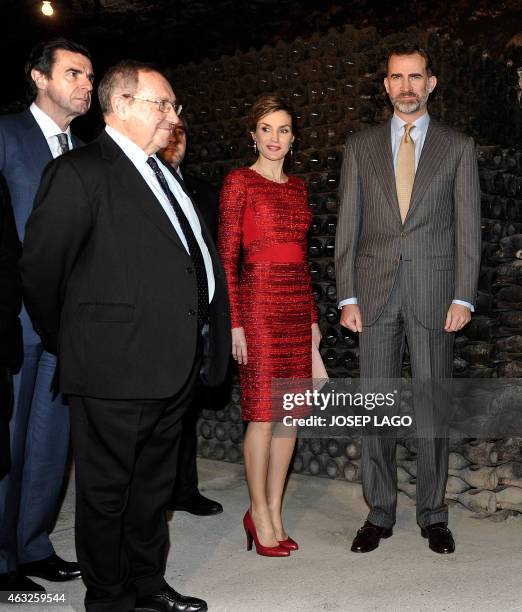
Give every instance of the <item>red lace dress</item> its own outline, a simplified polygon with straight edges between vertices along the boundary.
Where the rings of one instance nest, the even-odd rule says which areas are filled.
[[[317,314],[313,299],[307,259],[307,233],[311,220],[305,183],[301,178],[290,176],[285,184],[270,181],[248,167],[230,171],[221,191],[218,248],[226,273],[231,306],[232,328],[243,326],[247,342],[248,364],[240,366],[240,376],[242,419],[248,421],[273,421],[271,401],[272,378],[311,378],[311,324],[317,321]]]

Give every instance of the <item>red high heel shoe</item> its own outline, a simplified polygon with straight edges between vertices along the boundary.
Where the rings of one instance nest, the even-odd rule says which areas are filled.
[[[284,541],[280,541],[278,542],[279,546],[280,546],[289,550],[298,550],[299,546],[297,542],[288,536]]]
[[[243,520],[244,527],[247,537],[247,550],[252,550],[252,542],[254,542],[257,554],[270,557],[285,557],[290,555],[290,549],[280,546],[270,547],[264,546],[259,542],[256,529],[249,511],[248,509]]]

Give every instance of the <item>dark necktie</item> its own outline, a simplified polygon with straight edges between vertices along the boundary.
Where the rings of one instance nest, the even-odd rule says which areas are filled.
[[[208,282],[203,256],[199,245],[190,224],[179,203],[170,189],[166,179],[158,164],[154,158],[148,157],[147,162],[154,172],[160,185],[167,196],[179,222],[181,228],[186,240],[194,266],[196,274],[198,293],[198,320],[202,325],[208,321],[209,305]]]
[[[67,152],[70,150],[69,146],[69,142],[67,134],[63,133],[61,133],[56,135],[57,138],[59,142],[62,154]]]

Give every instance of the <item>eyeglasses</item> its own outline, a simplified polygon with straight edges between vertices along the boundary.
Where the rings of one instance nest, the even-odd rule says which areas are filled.
[[[155,100],[147,99],[142,97],[129,94],[122,94],[122,97],[130,98],[155,104],[158,106],[158,110],[166,114],[174,110],[175,114],[179,116],[181,113],[183,108],[181,104],[174,104],[168,100]]]

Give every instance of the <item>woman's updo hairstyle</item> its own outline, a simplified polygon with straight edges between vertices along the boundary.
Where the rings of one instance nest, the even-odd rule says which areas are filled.
[[[292,133],[295,129],[295,123],[293,110],[285,99],[275,94],[266,94],[257,98],[253,104],[248,115],[248,128],[250,132],[255,132],[259,121],[265,116],[274,112],[281,111],[288,113],[291,119]]]

